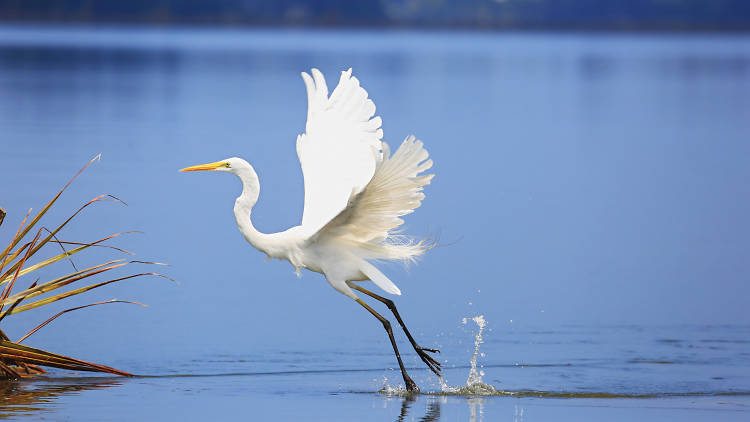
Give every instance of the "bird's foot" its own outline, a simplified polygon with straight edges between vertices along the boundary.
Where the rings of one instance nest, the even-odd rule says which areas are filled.
[[[416,394],[420,392],[420,390],[416,383],[405,373],[404,372],[403,376],[406,387],[406,390],[410,393]]]
[[[427,365],[429,369],[439,377],[441,376],[441,363],[440,363],[426,352],[433,353],[440,353],[439,349],[425,348],[416,345],[415,349],[421,360]]]

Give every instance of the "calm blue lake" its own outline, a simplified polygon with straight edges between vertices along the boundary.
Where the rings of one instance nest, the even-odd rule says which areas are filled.
[[[53,371],[39,379],[1,384],[0,418],[71,420],[187,419],[471,421],[608,420],[747,420],[750,403],[750,183],[750,36],[520,33],[31,26],[0,26],[0,205],[9,212],[0,230],[1,244],[9,242],[29,207],[38,211],[85,162],[101,152],[102,159],[84,172],[43,221],[52,228],[95,195],[109,192],[128,203],[106,202],[87,209],[59,235],[64,241],[90,241],[118,231],[139,230],[110,243],[136,253],[136,258],[170,263],[157,269],[180,283],[145,277],[122,282],[49,307],[7,317],[0,327],[15,340],[60,309],[111,298],[144,302],[147,308],[116,303],[64,315],[24,343],[139,374],[131,379]],[[411,133],[423,140],[436,166],[423,206],[406,218],[406,233],[439,238],[439,245],[409,269],[389,263],[382,268],[404,293],[395,303],[420,344],[441,349],[446,389],[419,361],[400,332],[397,339],[411,374],[425,394],[409,398],[399,394],[400,377],[385,333],[374,319],[312,272],[297,278],[287,263],[265,261],[238,233],[231,210],[240,185],[227,175],[178,173],[179,168],[239,155],[254,164],[263,188],[252,218],[261,232],[281,231],[300,222],[304,191],[295,149],[296,135],[304,131],[307,99],[299,73],[318,66],[333,88],[340,72],[351,67],[377,105],[387,141],[393,148]],[[469,319],[479,314],[488,321],[476,359],[485,381],[499,391],[490,396],[445,394],[467,383],[478,327]],[[75,264],[83,268],[122,256],[104,248],[75,256]],[[35,275],[45,280],[73,267],[62,261]]]

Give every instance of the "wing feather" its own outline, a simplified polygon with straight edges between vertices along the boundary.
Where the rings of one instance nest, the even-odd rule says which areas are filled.
[[[409,214],[419,207],[424,198],[423,187],[431,182],[433,174],[421,174],[432,168],[432,162],[421,141],[409,136],[391,157],[387,143],[383,142],[383,158],[378,164],[374,175],[364,190],[351,196],[345,209],[319,231],[318,236],[332,236],[342,241],[354,244],[362,257],[366,259],[411,259],[423,253],[429,246],[422,242],[415,242],[393,233],[403,222],[402,216]]]
[[[373,117],[376,107],[350,69],[342,73],[338,84],[329,97],[325,78],[319,70],[311,69],[311,76],[303,71],[302,76],[307,90],[308,108],[306,133],[297,137],[297,151],[304,177],[305,201],[301,227],[309,235],[314,234],[343,210],[352,194],[360,192],[372,179],[378,162],[382,159],[381,142],[382,137],[381,118]]]

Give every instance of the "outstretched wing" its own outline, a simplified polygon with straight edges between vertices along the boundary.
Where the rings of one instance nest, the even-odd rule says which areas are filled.
[[[347,207],[320,231],[319,235],[329,235],[352,242],[360,246],[363,257],[373,259],[411,259],[423,253],[429,246],[422,242],[415,243],[408,238],[396,236],[392,232],[404,222],[400,217],[412,212],[419,207],[424,196],[423,187],[431,182],[434,174],[421,174],[432,167],[432,162],[421,141],[409,136],[391,157],[387,143],[383,143],[383,158],[378,164],[373,178],[363,190],[350,198]]]
[[[392,281],[367,260],[413,260],[433,246],[425,240],[417,241],[406,236],[394,235],[393,231],[404,222],[400,217],[412,212],[419,207],[424,196],[422,192],[424,186],[429,184],[434,174],[421,174],[431,168],[432,162],[421,141],[409,136],[391,157],[387,143],[383,142],[383,157],[377,166],[373,177],[363,190],[351,196],[346,208],[308,240],[317,242],[322,236],[333,244],[345,245],[348,251],[360,258],[359,269],[365,276],[386,292],[399,295],[401,291]]]
[[[316,69],[311,69],[312,76],[302,72],[308,95],[308,108],[306,133],[298,136],[297,151],[304,177],[305,201],[301,227],[311,235],[315,233],[346,208],[349,198],[363,189],[373,177],[377,163],[382,159],[381,140],[383,135],[380,117],[374,117],[375,106],[359,83],[358,78],[351,76],[351,69],[341,73],[340,81],[329,98],[324,76]]]

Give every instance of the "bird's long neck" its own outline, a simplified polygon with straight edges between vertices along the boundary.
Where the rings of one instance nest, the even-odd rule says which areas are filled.
[[[267,253],[272,245],[272,240],[270,235],[258,231],[253,225],[251,220],[252,208],[257,202],[260,190],[260,186],[258,176],[252,167],[248,165],[247,167],[236,169],[235,173],[241,181],[243,186],[242,194],[236,200],[234,208],[234,213],[238,227],[247,241],[257,249]]]

